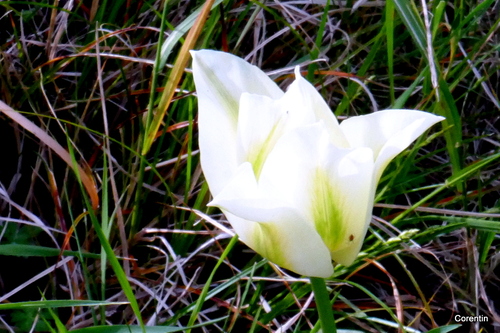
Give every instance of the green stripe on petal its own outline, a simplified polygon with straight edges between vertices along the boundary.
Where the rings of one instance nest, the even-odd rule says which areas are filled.
[[[262,168],[269,154],[274,147],[276,140],[276,130],[277,126],[275,125],[272,129],[267,139],[258,146],[253,146],[248,153],[247,160],[252,164],[253,170],[257,179],[259,179]]]
[[[311,223],[291,205],[269,191],[262,191],[256,181],[250,163],[244,163],[239,167],[237,172],[231,181],[213,200],[209,205],[221,208],[241,240],[257,252],[278,265],[303,275],[322,277],[329,277],[333,272],[329,250],[323,242]]]
[[[342,244],[342,240],[346,238],[346,227],[342,216],[341,207],[338,202],[342,192],[336,189],[334,181],[328,172],[319,167],[314,173],[311,180],[311,210],[314,223],[317,231],[332,252],[338,249]]]
[[[259,94],[272,99],[279,99],[285,94],[264,72],[240,58],[227,53],[207,50],[191,51],[193,59],[193,77],[195,82],[198,99],[198,117],[200,156],[202,168],[211,191],[215,195],[221,191],[231,178],[241,161],[238,146],[237,132],[239,115],[240,99],[243,93]]]
[[[225,215],[246,244],[267,259],[282,267],[303,275],[327,278],[333,274],[333,267],[328,249],[312,226],[291,207],[277,207],[272,209],[265,209],[257,214],[265,218],[258,222],[252,222],[248,220],[235,219],[230,213]],[[258,207],[247,207],[252,211],[257,211]]]
[[[324,154],[318,168],[312,172],[310,190],[310,211],[316,229],[329,249],[333,260],[344,265],[350,265],[357,255],[361,244],[367,230],[371,214],[375,186],[373,174],[374,169],[373,154],[369,148],[343,149],[330,145]]]
[[[245,93],[241,96],[240,103],[238,126],[238,138],[242,148],[243,155],[240,160],[252,163],[252,165],[256,178],[259,179],[262,168],[268,156],[283,133],[287,117],[287,112],[284,108],[280,100],[274,100],[266,96]]]
[[[278,246],[277,241],[283,238],[283,230],[273,223],[257,223],[253,229],[253,233],[250,237],[253,241],[253,245],[258,251],[261,256],[268,258],[273,262],[282,267],[293,267],[287,259],[291,253],[285,253],[283,246]]]

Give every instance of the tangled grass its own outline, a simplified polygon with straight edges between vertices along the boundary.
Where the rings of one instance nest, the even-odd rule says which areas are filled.
[[[195,94],[186,51],[191,47],[217,49],[240,55],[268,72],[283,88],[289,84],[294,65],[301,64],[339,119],[384,108],[416,108],[445,116],[448,121],[400,155],[387,170],[379,186],[373,221],[360,258],[350,267],[337,266],[328,282],[339,328],[355,332],[446,332],[461,324],[460,332],[494,332],[500,323],[498,261],[500,151],[499,52],[499,2],[494,0],[474,1],[463,0],[251,1],[215,0],[212,9],[200,1],[1,1],[0,131],[4,133],[0,171],[0,332],[297,332],[316,331],[317,316],[309,281],[280,269],[232,240],[233,231],[218,211],[205,207],[210,197],[199,166]],[[486,318],[483,322],[457,322],[456,315]]]

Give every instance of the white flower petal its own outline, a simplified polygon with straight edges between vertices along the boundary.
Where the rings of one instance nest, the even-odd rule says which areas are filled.
[[[235,126],[231,120],[220,113],[211,112],[206,108],[202,109],[201,106],[198,115],[200,158],[202,168],[211,191],[214,195],[220,192],[235,171],[238,165],[238,161],[237,138]]]
[[[373,152],[368,148],[343,149],[330,145],[325,163],[317,169],[311,184],[313,199],[310,209],[313,213],[316,228],[323,240],[329,248],[333,260],[346,266],[351,264],[356,259],[366,234],[370,222],[376,186],[373,175],[374,169]]]
[[[259,182],[260,189],[264,193],[273,193],[274,196],[287,201],[289,205],[295,207],[306,215],[307,205],[306,189],[310,180],[307,176],[312,173],[320,159],[319,154],[324,151],[329,139],[325,128],[323,122],[319,122],[314,124],[295,128],[284,134],[276,144],[273,150],[269,155],[264,165]]]
[[[264,257],[278,265],[302,275],[309,276],[327,278],[333,274],[333,267],[328,250],[317,233],[303,219],[303,218],[291,209],[287,208],[281,208],[271,212],[273,218],[259,223],[242,219],[225,211],[226,216],[241,240],[251,248]]]
[[[348,141],[351,147],[368,147],[373,150],[376,163],[375,180],[377,183],[385,168],[392,159],[406,148],[426,130],[436,123],[445,119],[427,112],[412,110],[387,110],[380,111],[367,115],[350,118],[342,122],[340,126]]]
[[[238,158],[237,135],[237,125],[239,102],[242,93],[246,92],[265,95],[274,98],[280,98],[284,94],[274,82],[258,68],[249,64],[242,59],[227,53],[207,50],[191,51],[193,58],[193,74],[197,90],[199,114],[198,115],[199,133],[200,157],[203,170],[211,191],[214,195],[219,193],[234,173],[239,163]]]
[[[330,143],[325,125],[321,122],[316,124],[298,128],[284,135],[276,145],[263,168],[259,185],[263,193],[276,192],[275,196],[290,203],[289,205],[296,208],[317,231],[330,251],[333,260],[348,266],[356,258],[367,230],[371,217],[375,187],[373,176],[374,166],[372,150],[365,147],[353,149],[338,148]]]
[[[212,103],[223,109],[222,112],[228,112],[235,122],[237,118],[238,104],[242,93],[247,92],[247,93],[263,95],[276,99],[280,98],[284,93],[268,76],[257,67],[252,65],[240,58],[228,53],[209,50],[202,50],[198,51],[191,51],[193,59],[193,68],[194,78],[197,89],[198,99],[211,99]]]
[[[286,106],[291,111],[302,116],[296,118],[300,121],[300,125],[309,124],[318,121],[323,121],[326,128],[329,133],[331,142],[340,147],[348,147],[348,143],[344,135],[340,129],[337,119],[330,109],[325,101],[313,85],[303,78],[300,73],[300,69],[297,65],[295,72],[296,79],[289,87],[283,99]]]
[[[260,193],[250,163],[244,163],[238,170],[237,174],[218,196],[209,204],[221,208],[241,240],[258,253],[278,265],[303,275],[327,278],[333,274],[333,268],[328,250],[315,230],[295,209],[288,207],[278,198],[268,198],[266,193]]]
[[[286,110],[282,108],[282,103],[278,100],[274,100],[266,96],[244,93],[240,99],[240,105],[238,123],[238,138],[241,145],[241,162],[247,161],[252,164],[255,175],[258,179],[262,167],[268,155],[283,132],[287,118]]]
[[[296,79],[285,94],[263,71],[239,58],[223,52],[204,50],[193,52],[193,73],[198,95],[199,111],[198,121],[202,168],[214,198],[211,205],[221,208],[241,240],[263,256],[283,267],[304,275],[327,277],[333,273],[331,259],[348,266],[357,258],[370,221],[376,185],[386,165],[428,128],[443,118],[425,112],[408,110],[390,110],[377,112],[371,115],[351,118],[339,124],[327,104],[312,85],[300,76],[299,67],[295,69]]]

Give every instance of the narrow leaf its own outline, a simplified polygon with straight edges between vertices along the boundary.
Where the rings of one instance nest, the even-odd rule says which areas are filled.
[[[0,99],[0,109],[3,113],[25,129],[33,134],[41,141],[50,148],[77,173],[78,173],[87,192],[91,200],[93,209],[97,209],[99,205],[99,199],[96,185],[89,171],[84,170],[82,166],[73,163],[70,155],[56,140],[51,137],[43,130],[20,113],[16,111],[2,101]]]
[[[189,32],[176,60],[175,64],[170,75],[153,118],[152,122],[146,131],[146,136],[142,152],[143,155],[147,154],[155,139],[161,123],[171,102],[177,86],[181,78],[190,57],[189,51],[192,49],[200,34],[213,4],[214,0],[208,0],[204,6],[194,25]]]
[[[80,253],[76,251],[62,251],[59,249],[48,247],[32,245],[22,244],[2,244],[0,247],[0,255],[6,256],[29,257],[50,257],[62,255],[67,256],[78,256],[81,254],[83,257],[99,259],[101,255],[90,253]]]
[[[412,0],[392,0],[396,8],[398,13],[412,36],[414,41],[422,53],[422,54],[426,55],[427,44],[426,41],[424,25],[422,21],[415,8],[415,6]]]
[[[95,306],[118,305],[128,304],[128,302],[116,302],[102,301],[80,300],[44,300],[42,301],[30,301],[24,302],[6,303],[0,304],[0,310],[12,310],[30,308],[56,308],[67,307],[88,306],[95,307]]]

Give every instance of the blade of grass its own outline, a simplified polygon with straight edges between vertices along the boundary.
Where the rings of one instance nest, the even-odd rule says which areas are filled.
[[[241,279],[246,277],[251,272],[267,264],[267,260],[264,259],[257,263],[253,266],[246,269],[220,284],[221,285],[216,286],[210,291],[206,295],[205,299],[210,299],[217,296],[218,294],[241,281]],[[167,324],[173,324],[186,313],[194,311],[197,305],[197,301],[176,312],[174,316],[167,321]],[[258,301],[259,297],[259,293],[254,293],[253,297]]]
[[[103,231],[97,218],[92,212],[90,215],[92,224],[99,239],[102,247],[105,252],[106,252],[109,263],[110,263],[124,293],[130,303],[130,305],[136,317],[138,322],[142,328],[144,333],[145,331],[146,333],[144,324],[142,319],[141,312],[133,291],[127,277],[114,252],[106,236]]]
[[[434,88],[438,90],[435,93],[436,102],[434,112],[447,118],[442,125],[447,129],[451,124],[455,125],[451,129],[445,133],[445,137],[452,166],[452,170],[453,174],[457,174],[462,168],[462,161],[459,149],[462,144],[461,134],[460,117],[454,101],[447,84],[441,77],[436,68],[432,51],[432,41],[428,41],[424,24],[419,15],[413,2],[408,0],[393,0],[398,12],[406,26],[412,36],[414,41],[427,61],[429,70],[431,74]],[[457,189],[461,192],[465,190],[462,182],[456,182]]]
[[[166,85],[163,92],[158,106],[152,120],[151,124],[147,124],[146,129],[146,134],[142,150],[142,154],[145,156],[150,149],[155,138],[168,107],[171,102],[176,89],[190,57],[189,51],[193,48],[201,32],[208,15],[210,12],[214,0],[209,0],[205,2],[202,10],[193,26],[190,30],[182,47],[170,74]]]
[[[68,331],[63,323],[59,317],[56,313],[52,308],[47,308],[47,309],[53,320],[57,328],[57,332],[60,333],[67,333]],[[46,318],[41,318],[44,319]]]
[[[326,3],[321,20],[321,21],[315,41],[315,47],[312,48],[310,52],[310,60],[313,61],[317,59],[319,55],[323,39],[324,32],[328,17],[328,13],[330,6],[330,0],[327,0]],[[312,83],[314,78],[314,73],[319,69],[318,64],[313,62],[308,66],[308,70],[307,79]]]
[[[472,9],[468,15],[460,21],[458,26],[454,29],[453,30],[454,32],[459,34],[458,38],[459,37],[460,37],[462,30],[469,23],[473,21],[475,25],[479,17],[481,17],[486,11],[490,10],[492,5],[495,1],[496,0],[485,0],[485,1],[477,3],[476,5],[472,6],[471,5]]]
[[[238,240],[238,236],[234,235],[231,240],[217,262],[205,284],[199,297],[196,303],[196,305],[191,314],[188,324],[188,326],[192,326],[196,320],[201,309],[205,301],[209,288],[217,270],[223,262],[234,246]],[[186,330],[186,333],[190,333],[191,329],[190,328]]]
[[[160,69],[165,67],[167,61],[175,46],[182,37],[195,23],[200,14],[205,8],[201,6],[192,13],[182,22],[176,26],[174,31],[172,31],[161,48],[161,51],[159,63],[159,67]],[[212,3],[211,9],[213,9],[217,6],[223,2],[223,0],[217,0]]]
[[[385,8],[385,27],[387,46],[387,61],[389,80],[389,84],[391,105],[394,105],[395,101],[394,78],[394,17],[395,13],[394,4],[394,0],[387,0]]]
[[[441,192],[450,186],[454,186],[457,182],[461,182],[477,172],[482,168],[495,161],[500,158],[500,153],[498,153],[487,157],[480,161],[466,167],[459,171],[457,174],[453,175],[448,179],[444,183],[429,194],[416,203],[407,210],[402,213],[392,220],[392,223],[395,224],[406,216],[410,213],[416,208],[424,204]]]
[[[346,280],[341,282],[344,283],[348,285],[350,285],[358,289],[364,293],[368,296],[383,308],[397,324],[398,325],[403,325],[399,321],[397,317],[392,310],[384,301],[379,298],[368,289],[360,284],[357,283],[352,281]]]
[[[59,249],[48,247],[34,245],[24,244],[0,244],[0,255],[6,256],[33,257],[56,257],[62,254],[64,256],[72,256],[90,258],[98,259],[101,256],[98,254],[84,252],[72,251],[66,250],[62,251]]]
[[[364,46],[368,48],[368,44],[374,44],[366,58],[363,62],[360,69],[357,73],[357,76],[362,77],[366,74],[376,59],[380,51],[383,41],[384,31],[382,30]],[[357,83],[356,85],[353,81],[349,81],[346,95],[342,99],[336,108],[334,113],[337,117],[343,115],[345,110],[347,110],[354,97],[361,88]]]
[[[446,1],[442,0],[440,0],[438,4],[436,5],[432,22],[432,35],[433,39],[435,38],[440,25],[440,22],[443,16],[445,7],[446,7]]]
[[[433,311],[431,309],[430,302],[427,298],[414,275],[412,273],[407,267],[404,261],[399,255],[395,253],[394,255],[393,255],[400,264],[401,268],[405,271],[406,275],[410,280],[415,289],[419,295],[420,296],[420,300],[423,302],[423,306],[427,315],[432,322],[434,327],[434,325],[436,325],[433,315]]]
[[[72,158],[68,152],[56,141],[40,128],[20,113],[10,107],[0,100],[0,110],[7,116],[25,129],[33,134],[41,141],[50,148],[65,162],[71,167],[81,180],[84,187],[88,194],[92,204],[92,209],[97,209],[99,205],[99,199],[96,185],[92,176],[90,170],[85,170],[79,163],[73,163]]]
[[[194,46],[201,32],[207,17],[210,12],[214,0],[208,0],[204,5],[193,26],[190,30],[175,62],[164,89],[158,107],[153,115],[153,98],[156,85],[157,75],[157,68],[163,68],[155,65],[161,61],[158,53],[155,63],[150,101],[148,108],[149,110],[146,119],[145,132],[141,150],[141,155],[146,155],[149,151],[155,139],[160,126],[163,120],[188,61],[190,56],[189,52]],[[139,208],[142,198],[142,187],[144,175],[145,159],[141,159],[138,180],[138,191],[136,191],[135,204]],[[135,229],[138,224],[140,216],[138,208],[133,210],[131,229],[131,234],[135,234]],[[163,18],[166,13],[166,7],[164,7]]]
[[[76,307],[81,307],[86,306],[91,307],[100,306],[117,305],[130,304],[127,302],[117,302],[101,301],[79,300],[43,300],[41,301],[28,301],[24,302],[4,303],[0,304],[0,310],[11,310],[29,308],[35,308],[39,309],[44,308],[53,308]]]
[[[413,0],[393,0],[394,5],[406,26],[412,36],[415,43],[422,53],[424,55],[426,55],[426,50],[427,46],[425,34],[424,25],[417,11]]]
[[[459,328],[463,325],[460,324],[451,324],[453,325],[448,325],[435,328],[428,331],[427,333],[445,333],[450,332]]]
[[[271,300],[270,303],[272,310],[262,315],[261,320],[264,324],[266,324],[273,321],[272,320],[292,307],[296,305],[296,299],[301,299],[307,297],[311,290],[311,286],[306,284],[295,284],[291,286],[293,292],[292,293],[288,290],[284,291],[283,295],[277,295],[274,300]]]
[[[97,57],[96,58],[97,75],[99,91],[100,91],[101,103],[104,131],[105,135],[103,139],[103,146],[106,152],[102,157],[103,161],[103,167],[101,193],[102,194],[101,205],[101,224],[105,237],[109,241],[110,232],[111,230],[110,225],[108,195],[108,171],[109,171],[110,177],[113,178],[112,164],[109,165],[109,170],[108,169],[108,154],[110,154],[109,128],[106,103],[105,98],[106,94],[103,86],[102,73],[103,67],[101,63],[100,50],[100,43],[97,41],[95,49]],[[101,279],[103,282],[101,285],[101,298],[106,299],[106,275],[107,265],[101,265]],[[101,317],[101,323],[105,325],[105,311],[104,307],[100,307]],[[106,251],[101,250],[101,263],[107,263]],[[98,29],[97,22],[95,27],[95,39],[99,41]]]
[[[80,329],[72,330],[71,333],[140,333],[144,332],[139,326],[129,325],[115,325],[111,326],[101,326],[89,327]],[[160,326],[148,326],[144,329],[146,333],[164,333],[185,332],[186,327]],[[209,325],[217,323],[225,319],[225,317],[213,320],[209,320],[199,325],[194,325],[190,328],[200,328]]]
[[[439,94],[441,97],[439,101],[435,104],[435,108],[436,113],[445,117],[446,118],[442,123],[443,128],[451,128],[445,132],[445,137],[447,146],[451,161],[452,169],[454,175],[458,174],[462,168],[462,160],[459,148],[462,146],[462,122],[452,94],[449,90],[447,82],[440,78],[439,83]],[[460,182],[458,187],[463,193],[464,186]]]
[[[98,218],[94,210],[90,208],[88,211],[92,225],[99,240],[102,248],[106,253],[109,262],[123,291],[129,302],[137,321],[141,327],[143,332],[146,333],[144,324],[138,303],[128,279],[113,250],[105,233],[102,228]],[[76,164],[71,146],[69,146],[71,156],[73,164]],[[91,207],[86,196],[83,197],[88,207]],[[82,180],[76,175],[79,182]],[[105,262],[100,264],[105,265]]]

